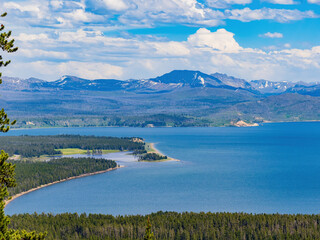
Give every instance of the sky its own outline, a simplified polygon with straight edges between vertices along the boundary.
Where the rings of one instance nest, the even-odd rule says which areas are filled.
[[[173,70],[198,70],[208,74],[218,72],[249,80],[264,79],[274,81],[304,81],[309,82],[320,81],[320,0],[67,0],[9,0],[0,2],[0,9],[9,14],[0,20],[7,30],[11,30],[16,43],[19,48],[18,52],[2,56],[13,61],[9,66],[1,69],[5,76],[24,78],[34,77],[50,81],[54,81],[65,75],[72,75],[89,79],[144,79],[158,76]]]

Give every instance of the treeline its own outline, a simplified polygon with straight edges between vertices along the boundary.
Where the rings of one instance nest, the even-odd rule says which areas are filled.
[[[116,167],[117,163],[111,160],[91,158],[56,158],[58,159],[53,159],[47,162],[33,162],[13,161],[16,166],[15,171],[16,175],[15,175],[17,186],[11,189],[10,190],[10,196],[21,192],[26,191],[39,186],[45,184],[75,176],[88,173],[105,170]]]
[[[18,119],[17,124],[12,127],[15,128],[23,128],[46,127],[105,127],[109,126],[128,127],[198,127],[203,127],[222,126],[230,124],[230,120],[228,121],[224,119],[220,120],[214,119],[207,117],[199,117],[183,114],[152,114],[154,115],[122,116],[123,115],[115,116],[85,116],[81,117],[79,116],[61,116],[53,115],[49,117],[44,118],[40,116],[32,118],[32,117],[25,118],[22,116],[15,116],[15,119]]]
[[[155,153],[147,153],[145,154],[140,155],[138,159],[140,160],[138,161],[154,161],[167,159],[169,157]]]
[[[243,213],[187,213],[165,212],[160,212],[149,215],[152,226],[152,230],[156,239],[180,240],[199,239],[213,240],[218,239],[222,240],[241,239],[252,240],[263,239],[320,239],[320,215],[299,215],[263,214],[256,215]],[[148,216],[134,215],[136,216],[119,216],[115,217],[110,215],[94,214],[73,214],[66,213],[57,215],[47,214],[34,214],[12,215],[10,227],[16,229],[21,229],[41,231],[48,231],[47,239],[143,239],[145,231]]]
[[[106,137],[87,136],[75,135],[64,135],[42,136],[29,136],[26,135],[22,136],[0,136],[0,143],[1,149],[5,150],[9,155],[20,155],[23,157],[38,157],[42,155],[50,155],[61,154],[61,152],[55,149],[72,148],[78,148],[86,150],[98,150],[102,149],[107,150],[121,150],[119,151],[127,150],[131,151],[140,150],[144,150],[144,143],[141,141],[135,141],[141,138],[128,138]]]

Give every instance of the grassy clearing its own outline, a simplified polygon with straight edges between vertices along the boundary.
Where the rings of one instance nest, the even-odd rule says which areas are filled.
[[[87,151],[82,149],[76,148],[66,148],[64,149],[56,149],[57,151],[61,151],[62,153],[62,155],[66,155],[81,154],[86,154],[87,152]]]
[[[85,150],[77,148],[67,148],[63,149],[55,149],[62,152],[62,155],[66,155],[83,154],[87,154],[87,150]],[[111,153],[119,152],[119,150],[102,150],[102,154],[106,154]]]
[[[41,162],[47,161],[51,159],[52,157],[53,156],[46,155],[42,155],[39,157],[33,157],[25,158],[27,157],[22,157],[19,155],[14,155],[9,158],[11,160],[19,161],[18,160],[22,161]],[[87,150],[85,150],[77,148],[68,148],[64,149],[55,149],[62,152],[62,154],[54,155],[55,156],[61,156],[61,155],[65,156],[77,154],[82,154],[86,155],[87,154]],[[102,154],[105,154],[119,152],[119,150],[102,150]]]

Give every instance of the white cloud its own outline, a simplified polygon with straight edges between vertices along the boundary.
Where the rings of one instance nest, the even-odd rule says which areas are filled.
[[[207,8],[196,0],[165,0],[161,1],[157,0],[132,0],[131,3],[130,8],[122,14],[119,18],[120,23],[124,24],[135,25],[140,25],[151,26],[157,23],[177,23],[199,25],[211,26],[215,26],[222,23],[223,13],[219,11],[213,10],[211,8]]]
[[[304,19],[305,18],[317,18],[318,16],[312,11],[305,11],[303,12],[298,10],[278,9],[265,8],[252,10],[249,8],[243,8],[245,9],[240,9],[226,10],[225,12],[229,19],[239,20],[243,22],[250,22],[250,21],[267,19],[274,20],[280,22],[286,22]]]
[[[233,36],[234,36],[234,34],[225,30],[226,29],[219,29],[215,32],[212,32],[207,29],[203,28],[201,28],[194,34],[189,36],[188,38],[188,42],[192,45],[196,47],[200,47],[211,48],[212,50],[216,50],[226,52],[237,52],[242,49],[239,45],[235,40]]]
[[[272,38],[283,38],[283,34],[281,33],[273,32],[275,33],[268,32],[267,33],[259,35],[259,37]]]
[[[20,49],[18,53],[20,55],[30,58],[36,58],[55,59],[66,59],[70,56],[65,52],[51,51],[49,51],[38,49]]]
[[[6,2],[5,1],[4,6],[6,9],[11,9],[18,10],[22,12],[34,12],[39,13],[40,11],[39,7],[37,5],[29,4],[20,4],[13,2]]]
[[[19,41],[30,41],[41,40],[39,41],[45,40],[49,40],[49,38],[47,34],[42,33],[38,34],[34,34],[20,33],[15,39]]]
[[[119,29],[124,29],[148,27],[152,27],[164,24],[181,24],[189,26],[212,27],[225,24],[225,19],[231,19],[246,22],[266,19],[270,19],[279,22],[286,22],[308,18],[312,18],[319,17],[312,11],[302,11],[298,10],[262,8],[253,10],[248,8],[220,10],[216,8],[227,8],[234,4],[239,4],[241,5],[250,4],[253,0],[207,0],[202,3],[198,0],[109,0],[70,0],[66,1],[60,0],[19,0],[0,3],[0,8],[6,9],[15,22],[26,27],[40,26],[48,29],[57,28],[55,29],[69,30],[73,28],[89,27],[95,27]],[[292,3],[296,0],[270,0],[279,3]],[[318,0],[308,0],[316,3]]]
[[[123,73],[123,69],[120,67],[105,63],[89,62],[85,62],[71,61],[59,63],[54,62],[42,61],[37,61],[33,62],[27,63],[24,66],[29,68],[33,72],[39,75],[44,77],[48,76],[53,77],[54,75],[57,76],[49,80],[57,79],[63,75],[75,75],[80,77],[89,79],[106,78],[117,78],[121,77]]]
[[[296,2],[293,0],[261,0],[263,1],[275,4],[288,5],[298,4],[298,2]]]
[[[206,2],[209,7],[216,8],[226,8],[231,6],[229,5],[233,5],[237,4],[242,5],[249,4],[253,1],[251,0],[206,0]]]
[[[96,15],[89,12],[85,12],[85,10],[83,9],[76,9],[71,12],[63,13],[62,14],[65,18],[71,21],[71,23],[76,22],[89,22],[102,21],[104,18],[101,16]]]
[[[211,58],[211,63],[216,66],[218,66],[222,64],[223,62],[223,66],[233,67],[238,65],[237,64],[230,56],[223,54],[218,54],[212,57]]]
[[[264,78],[272,80],[303,80],[317,81],[320,74],[320,45],[309,49],[291,49],[290,45],[281,45],[265,50],[242,47],[236,40],[233,33],[223,29],[212,31],[202,27],[189,36],[186,41],[172,41],[161,38],[137,38],[133,35],[127,35],[123,37],[117,37],[105,35],[100,30],[82,28],[76,31],[66,31],[56,30],[29,34],[27,30],[16,37],[20,49],[12,58],[14,64],[9,65],[5,70],[6,75],[22,77],[37,77],[52,80],[58,79],[60,76],[68,74],[91,79],[96,78],[116,78],[120,79],[152,77],[176,69],[189,69],[198,70],[208,73],[219,71],[247,79],[255,79]]]
[[[63,4],[63,1],[61,0],[51,0],[50,3],[50,5],[54,8],[52,9],[57,10],[61,8],[62,8]]]
[[[190,54],[190,51],[185,44],[177,42],[172,41],[170,42],[155,42],[150,44],[155,47],[156,51],[156,54],[160,55],[169,56],[185,56]]]
[[[122,11],[128,9],[128,7],[124,1],[120,0],[103,0],[103,2],[108,9],[118,11]]]
[[[320,4],[320,0],[308,0],[308,3],[315,4]]]
[[[21,3],[11,2],[7,2],[3,3],[3,8],[10,11],[11,10],[20,12],[20,16],[25,17],[35,17],[39,19],[42,19],[46,17],[47,7],[47,6],[36,1],[30,1]]]

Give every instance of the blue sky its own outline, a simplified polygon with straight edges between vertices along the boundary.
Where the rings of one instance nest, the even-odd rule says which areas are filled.
[[[88,79],[107,78],[125,79],[134,78],[140,79],[158,76],[175,69],[199,70],[208,73],[220,72],[249,80],[258,79],[266,79],[276,81],[320,81],[320,0],[191,0],[49,0],[18,0],[16,1],[1,1],[0,8],[9,13],[7,17],[1,19],[7,28],[13,31],[19,51],[11,56],[12,64],[4,70],[4,75],[23,78],[36,77],[50,81],[58,79],[63,75],[74,75]]]

